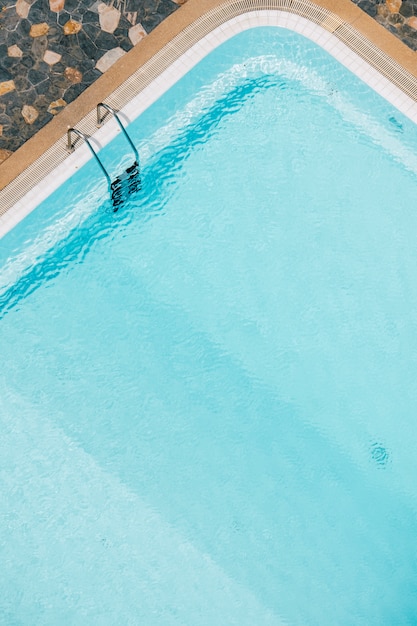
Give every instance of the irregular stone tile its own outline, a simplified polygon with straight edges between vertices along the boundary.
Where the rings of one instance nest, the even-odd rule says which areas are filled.
[[[49,93],[50,85],[50,80],[46,80],[35,86],[37,87],[36,88],[36,94],[40,94],[38,95]],[[53,100],[62,95],[63,94],[59,91],[57,95],[55,97],[55,94],[49,98],[48,98],[50,101]]]
[[[13,45],[8,47],[8,55],[9,57],[20,58],[23,56],[23,53],[19,46],[15,44]]]
[[[17,92],[25,91],[31,87],[31,84],[27,78],[27,73],[25,73],[19,76],[18,76],[14,79],[15,87]]]
[[[44,95],[38,95],[33,102],[34,106],[40,111],[43,113],[46,113],[48,107],[52,100]]]
[[[33,68],[33,69],[29,70],[28,75],[27,74],[28,79],[33,86],[38,85],[48,79],[48,75],[45,73],[39,70],[37,70]]]
[[[14,31],[18,24],[20,20],[20,18],[15,11],[11,10],[7,10],[7,7],[4,6],[0,11],[0,19],[2,30],[10,31]],[[12,8],[12,3],[10,3],[10,9]],[[0,4],[4,4],[4,0],[3,2]]]
[[[69,87],[65,92],[65,99],[67,102],[71,102],[77,98],[84,90],[84,86],[80,83],[76,84],[74,84]]]
[[[84,87],[86,87],[93,83],[100,75],[100,72],[96,69],[94,68],[89,70],[83,74],[83,81]]]
[[[16,12],[18,16],[25,19],[28,15],[30,10],[31,5],[27,2],[24,0],[17,0],[16,7]]]
[[[98,5],[99,20],[100,26],[102,31],[109,33],[113,33],[116,29],[119,23],[121,13],[114,7],[102,3]]]
[[[52,83],[46,85],[47,89],[42,91],[44,92],[38,95],[38,97],[42,97],[46,99],[47,103],[46,102],[45,110],[47,109],[50,103],[64,97],[65,87],[68,86],[68,81],[64,87],[59,87]],[[37,108],[39,108],[37,103],[35,99],[34,104]]]
[[[56,23],[50,23],[50,28],[47,37],[48,42],[50,43],[57,44],[61,41],[62,37],[62,27]]]
[[[105,31],[100,31],[95,40],[94,43],[98,50],[102,50],[101,54],[102,54],[117,47],[121,47],[119,43],[114,34],[103,32]]]
[[[143,12],[143,17],[141,17],[140,21],[145,28],[148,33],[157,27],[163,20],[167,16],[163,16],[156,12]],[[178,5],[174,2],[170,2],[168,6],[169,10],[169,13],[171,13],[178,9]]]
[[[386,18],[390,13],[388,9],[385,4],[383,5],[378,5],[376,11],[377,16],[379,16],[383,18]]]
[[[45,53],[48,47],[48,38],[44,35],[34,38],[31,49],[31,55],[33,59],[34,59],[36,63],[40,63],[43,59]]]
[[[390,13],[398,13],[400,9],[402,4],[402,0],[386,0],[386,5]]]
[[[120,47],[116,47],[106,52],[98,61],[95,66],[99,71],[103,73],[109,69],[116,61],[127,53]]]
[[[33,24],[30,29],[29,35],[33,38],[36,38],[47,34],[49,30],[49,25],[45,22],[38,24]]]
[[[96,0],[89,8],[88,10],[94,13],[98,13],[98,8],[100,4],[102,4],[103,3],[99,0]]]
[[[4,128],[2,124],[0,124],[0,138],[3,134],[3,128]]]
[[[71,19],[64,25],[63,29],[64,35],[70,35],[77,34],[82,28],[82,24]]]
[[[147,34],[145,30],[141,24],[137,24],[129,29],[128,34],[129,38],[133,45],[135,45],[144,38]]]
[[[38,111],[32,106],[28,105],[24,105],[21,112],[24,119],[26,123],[30,125],[33,124],[38,117],[39,115]]]
[[[31,25],[31,24],[28,19],[20,19],[19,24],[15,32],[16,32],[20,39],[26,41],[30,31]]]
[[[53,12],[57,12],[57,13],[63,10],[65,5],[65,0],[49,0],[49,6],[51,11]]]
[[[388,21],[389,24],[394,27],[398,30],[401,29],[401,28],[405,21],[404,17],[398,13],[392,13],[394,14],[390,14]]]
[[[417,17],[415,16],[408,18],[407,22],[407,25],[416,30],[417,30]]]
[[[80,8],[85,6],[86,4],[86,0],[66,0],[65,5],[65,7],[66,11],[72,15],[76,13]],[[112,1],[114,0],[109,0]]]
[[[7,159],[12,153],[12,151],[4,149],[0,149],[0,163],[1,163]]]
[[[400,13],[406,18],[408,18],[414,16],[414,9],[412,3],[407,2],[403,2],[403,3],[400,9]]]
[[[127,52],[131,50],[133,46],[131,40],[127,37],[121,36],[117,37],[117,38],[119,46],[125,51]]]
[[[12,80],[13,78],[12,74],[10,72],[0,65],[0,83],[3,82]]]
[[[43,57],[43,61],[49,65],[51,66],[54,65],[60,61],[62,57],[62,55],[54,52],[50,50],[47,50],[44,55]]]
[[[78,35],[78,43],[82,48],[84,54],[82,59],[76,64],[79,68],[82,64],[85,68],[90,62],[90,67],[99,58],[102,53],[99,52],[95,44],[92,40],[86,33],[84,28]],[[66,65],[72,65],[73,63],[68,57]]]
[[[54,115],[58,114],[66,105],[66,101],[61,98],[58,99],[58,100],[51,102],[49,106],[48,107],[48,112]]]
[[[135,12],[129,12],[125,14],[126,19],[132,24],[132,26],[136,25],[137,19],[137,11],[133,11]]]
[[[0,96],[1,96],[14,90],[15,90],[15,84],[13,80],[10,80],[6,81],[0,82]]]
[[[78,69],[71,67],[67,67],[64,72],[64,75],[70,82],[74,84],[79,83],[82,81],[82,74]]]
[[[93,42],[97,35],[100,31],[98,23],[97,24],[93,23],[86,23],[84,20],[83,25],[83,33],[85,33]]]
[[[405,43],[414,51],[416,51],[417,47],[417,43],[415,39],[416,38],[412,38],[406,37],[404,36],[402,39],[404,43]]]
[[[45,0],[36,0],[31,3],[31,7],[27,19],[32,24],[37,24],[48,20],[46,18],[49,12],[45,11],[41,5]],[[30,2],[32,0],[26,0]]]
[[[27,55],[22,58],[20,62],[20,66],[23,72],[27,71],[26,72],[35,65],[35,61],[34,60],[31,56]]]
[[[63,11],[57,14],[57,25],[61,27],[60,35],[61,34],[62,36],[62,29],[67,22],[71,19],[71,17],[66,10]]]

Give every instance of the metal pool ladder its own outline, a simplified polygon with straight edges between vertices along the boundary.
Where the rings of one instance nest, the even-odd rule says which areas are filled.
[[[137,150],[124,127],[116,111],[111,107],[105,103],[100,102],[97,106],[97,127],[101,127],[104,117],[101,117],[100,112],[101,107],[114,116],[128,142],[133,150],[135,157],[134,163],[126,169],[124,173],[118,176],[112,181],[108,173],[93,147],[88,136],[75,128],[68,128],[67,133],[67,148],[68,152],[73,152],[75,148],[71,140],[71,133],[75,133],[79,137],[86,142],[91,152],[95,158],[107,181],[114,212],[118,210],[126,196],[141,190],[141,183],[139,167],[139,155]]]

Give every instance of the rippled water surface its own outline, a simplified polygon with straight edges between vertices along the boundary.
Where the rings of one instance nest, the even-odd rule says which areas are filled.
[[[401,626],[417,624],[417,418],[417,167],[415,126],[312,43],[285,30],[262,28],[242,34],[215,51],[128,129],[141,154],[143,189],[114,215],[96,165],[91,162],[0,242],[0,486],[0,623],[10,625],[175,625]],[[115,171],[130,161],[128,147],[120,137],[103,151],[102,159]]]

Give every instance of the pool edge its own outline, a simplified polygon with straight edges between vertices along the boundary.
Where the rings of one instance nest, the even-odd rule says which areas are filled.
[[[148,76],[149,64],[156,66],[156,77],[196,42],[205,37],[206,21],[210,31],[210,14],[215,15],[216,23],[226,22],[234,16],[252,13],[263,9],[286,12],[306,18],[334,35],[379,72],[392,81],[391,74],[398,73],[393,81],[400,89],[404,88],[397,76],[407,83],[405,93],[417,103],[417,77],[416,54],[361,10],[349,0],[189,0],[180,9],[172,14],[49,123],[5,161],[0,166],[0,222],[17,201],[22,198],[47,175],[51,173],[56,165],[65,161],[65,136],[67,128],[81,123],[81,128],[91,135],[93,114],[97,103],[108,99],[134,75],[138,75],[143,67],[143,85],[151,84],[155,76]],[[178,39],[184,49],[179,50]]]

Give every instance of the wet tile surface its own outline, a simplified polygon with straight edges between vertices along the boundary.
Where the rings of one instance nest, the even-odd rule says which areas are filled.
[[[72,101],[113,64],[186,0],[16,0],[0,0],[0,162],[6,158]],[[412,50],[417,50],[417,0],[351,0],[359,7],[407,44]]]

